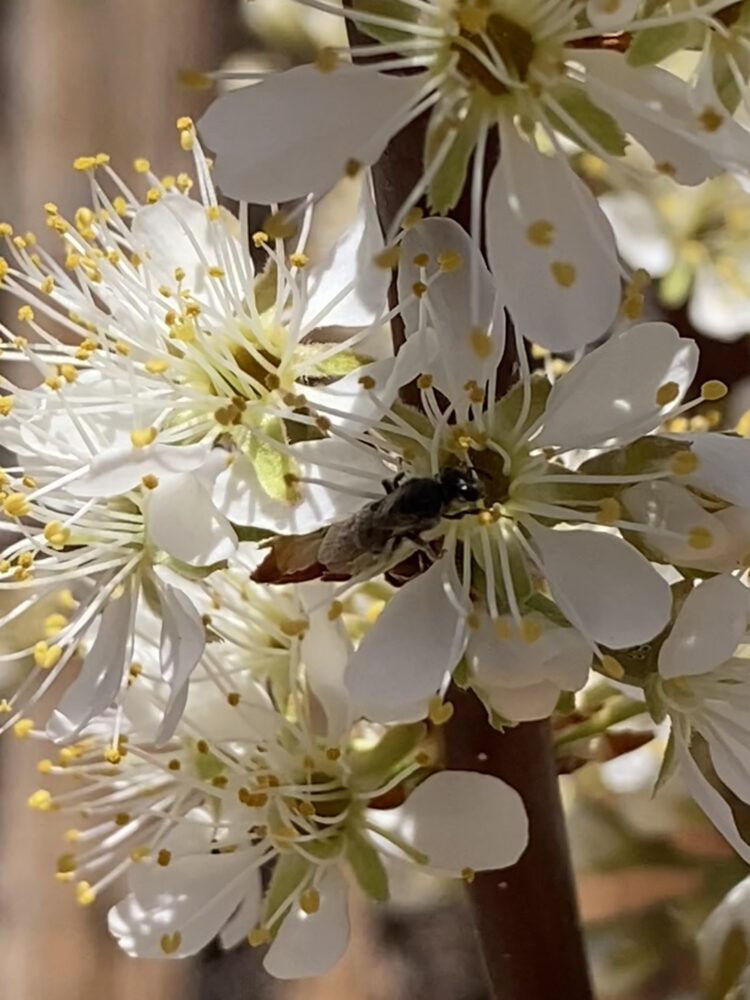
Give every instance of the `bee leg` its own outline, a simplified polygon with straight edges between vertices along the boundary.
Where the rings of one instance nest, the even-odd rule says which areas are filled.
[[[393,493],[401,484],[406,477],[405,472],[399,472],[394,478],[382,480],[382,485],[387,495]]]
[[[464,517],[470,515],[477,515],[484,512],[486,508],[470,508],[454,513],[441,515],[444,519],[455,520],[459,520]]]

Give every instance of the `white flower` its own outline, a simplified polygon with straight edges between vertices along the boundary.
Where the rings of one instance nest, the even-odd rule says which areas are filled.
[[[518,794],[496,777],[468,772],[437,772],[423,745],[424,726],[412,726],[396,732],[352,731],[348,722],[336,732],[329,723],[340,709],[340,691],[330,700],[321,667],[324,658],[335,659],[349,648],[342,623],[319,611],[285,629],[278,605],[256,606],[248,634],[255,644],[265,623],[268,641],[260,658],[276,655],[278,669],[291,680],[282,705],[252,676],[254,655],[236,631],[231,659],[211,643],[192,681],[184,715],[167,745],[155,749],[151,737],[164,705],[155,647],[144,637],[138,644],[139,668],[131,672],[116,756],[102,749],[113,745],[111,716],[90,726],[80,743],[65,749],[65,768],[46,761],[42,770],[80,776],[72,793],[38,790],[29,800],[33,809],[72,811],[87,818],[84,828],[69,832],[70,849],[57,864],[61,877],[75,881],[79,902],[88,903],[126,871],[130,894],[110,911],[110,929],[127,953],[146,958],[191,956],[218,935],[226,948],[248,938],[252,944],[270,944],[263,964],[275,977],[290,978],[321,974],[342,956],[349,936],[347,869],[371,899],[387,900],[388,886],[382,857],[391,854],[413,865],[453,877],[513,864],[524,850],[528,838],[525,810]],[[233,627],[220,608],[211,624],[228,639]],[[272,866],[271,880],[263,890],[260,869]],[[234,584],[226,579],[221,589],[227,594]]]
[[[620,253],[630,266],[644,269],[658,279],[657,294],[666,306],[675,307],[687,301],[689,321],[701,332],[720,339],[735,339],[750,330],[750,283],[746,277],[750,263],[750,243],[747,238],[750,219],[750,196],[733,177],[725,176],[710,180],[694,188],[681,187],[665,177],[634,186],[634,179],[628,175],[627,180],[615,181],[613,189],[600,196],[600,202],[614,229]]]
[[[733,799],[750,804],[750,689],[747,658],[740,646],[745,640],[750,612],[750,592],[737,578],[727,575],[707,580],[697,586],[688,594],[658,655],[661,700],[671,719],[674,761],[685,778],[689,791],[733,847],[746,859],[750,859],[750,850],[734,812]]]
[[[588,22],[576,4],[516,3],[505,0],[484,4],[437,0],[399,5],[387,12],[345,9],[317,0],[310,5],[348,17],[365,31],[388,42],[380,60],[372,46],[361,51],[374,60],[363,66],[342,62],[329,50],[316,66],[298,67],[219,98],[202,119],[201,132],[217,156],[217,180],[229,195],[261,201],[278,201],[329,190],[345,171],[378,161],[391,136],[423,112],[429,112],[424,172],[400,211],[402,217],[425,192],[431,208],[442,214],[454,206],[463,188],[472,152],[477,149],[471,180],[474,197],[472,236],[480,239],[484,152],[490,130],[498,130],[502,156],[489,184],[485,214],[488,248],[499,290],[522,333],[536,342],[567,351],[600,337],[614,320],[619,302],[619,277],[611,228],[561,153],[560,135],[611,162],[621,158],[631,133],[649,150],[658,169],[694,184],[720,171],[720,164],[748,162],[750,138],[704,94],[694,106],[688,86],[667,72],[648,66],[633,67],[625,58],[630,36],[602,37],[602,30],[650,27],[649,16],[629,24],[635,12],[633,3],[620,4],[613,15],[594,2],[587,6]],[[661,7],[653,16],[654,24],[687,19],[685,15],[663,15]],[[421,71],[395,76],[383,71],[401,68]],[[724,0],[711,10],[730,5]]]

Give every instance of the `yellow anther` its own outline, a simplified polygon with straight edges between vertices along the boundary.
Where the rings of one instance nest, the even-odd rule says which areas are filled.
[[[204,739],[199,739],[196,744],[196,748],[200,754],[207,754],[210,748],[208,742]]]
[[[180,771],[182,766],[180,759],[172,758],[169,762],[167,766],[169,770],[174,771]]]
[[[480,327],[474,327],[469,332],[469,343],[474,354],[481,360],[485,360],[489,358],[493,349],[493,343],[491,338],[486,330]]]
[[[467,884],[471,884],[474,880],[476,874],[474,870],[468,867],[466,867],[461,870],[460,876]]]
[[[248,944],[252,947],[258,947],[268,943],[271,941],[271,933],[269,929],[265,927],[257,927],[250,931],[247,937]]]
[[[63,379],[69,384],[75,382],[78,376],[78,371],[73,365],[65,363],[59,366],[59,372]]]
[[[60,608],[65,611],[74,611],[78,605],[70,589],[64,588],[57,593],[56,598],[57,603]]]
[[[153,490],[157,488],[159,484],[159,480],[157,476],[153,474],[147,474],[142,477],[141,482],[142,486],[148,490]]]
[[[210,75],[206,73],[189,69],[181,69],[178,73],[178,79],[182,86],[192,89],[199,90],[204,90],[212,87],[212,79]]]
[[[226,276],[226,272],[221,268],[217,266],[213,266],[208,269],[208,273],[211,278],[218,279],[222,279]]]
[[[707,106],[697,117],[698,122],[702,129],[710,133],[717,131],[725,120],[725,116],[715,109],[711,107]]]
[[[168,933],[163,934],[160,939],[160,948],[164,954],[169,955],[176,953],[182,942],[182,935],[177,931],[170,934]]]
[[[326,749],[325,754],[327,760],[334,762],[338,761],[341,757],[341,750],[337,747],[330,747]]]
[[[556,283],[563,288],[569,288],[575,283],[577,276],[577,272],[575,267],[572,263],[564,261],[553,261],[550,265],[550,271]]]
[[[167,849],[163,848],[159,850],[157,857],[157,862],[159,866],[164,867],[169,866],[172,857],[171,852]]]
[[[49,758],[45,758],[38,761],[36,765],[36,769],[38,773],[43,774],[50,774],[53,769],[53,763]]]
[[[339,600],[334,600],[329,607],[327,614],[327,616],[330,621],[334,621],[341,617],[344,611],[344,605]]]
[[[116,214],[120,217],[127,215],[127,203],[124,197],[118,194],[111,202]]]
[[[206,216],[209,221],[217,221],[220,217],[220,209],[218,205],[210,205],[206,207],[205,212]]]
[[[350,158],[346,160],[344,167],[344,176],[351,178],[356,178],[363,168],[363,163],[355,158]]]
[[[157,430],[153,427],[148,428],[133,430],[130,435],[130,439],[133,447],[139,449],[144,448],[153,443],[157,435]]]
[[[376,383],[375,379],[368,375],[366,376],[361,376],[358,380],[359,385],[366,390],[371,390],[376,387]]]
[[[699,461],[696,455],[689,450],[685,449],[674,454],[670,462],[670,467],[671,471],[674,475],[681,476],[692,474],[698,467]]]
[[[193,119],[189,116],[180,116],[176,121],[176,128],[181,131],[186,130],[192,129],[194,125]]]
[[[0,701],[0,714],[9,714],[13,711],[13,707],[10,701],[3,697]]]
[[[300,894],[299,903],[300,909],[305,913],[309,915],[317,913],[320,907],[320,895],[317,889],[310,887]]]
[[[58,875],[71,874],[76,871],[76,861],[74,855],[69,852],[58,857],[56,865],[56,870]]]
[[[619,680],[625,676],[625,671],[621,664],[613,657],[609,655],[603,655],[600,661],[600,666],[601,672],[612,679]]]
[[[30,735],[34,728],[34,723],[32,719],[24,718],[15,723],[13,730],[15,736],[20,739],[24,739]]]
[[[708,549],[714,544],[714,539],[710,530],[704,526],[695,526],[688,531],[688,543],[691,548],[699,551]]]
[[[301,619],[291,620],[292,619],[282,622],[280,627],[282,632],[287,636],[292,637],[298,636],[304,633],[308,627],[308,623],[306,619]]]
[[[139,157],[133,160],[133,169],[140,174],[145,174],[149,172],[151,168],[150,160],[142,157]]]
[[[424,214],[423,210],[418,207],[413,207],[405,216],[401,223],[401,227],[405,230],[408,230],[412,228],[423,218]]]
[[[339,55],[336,50],[330,47],[323,47],[317,54],[315,60],[315,65],[318,70],[323,73],[329,73],[334,71],[340,64],[341,60]]]
[[[523,643],[532,644],[540,638],[543,632],[543,628],[539,622],[528,618],[523,618],[519,626],[519,634]]]
[[[87,881],[81,881],[76,884],[75,890],[76,900],[80,906],[88,906],[94,903],[96,898],[95,892]]]
[[[295,268],[304,268],[309,263],[309,259],[305,253],[292,253],[289,258],[290,265]]]
[[[49,645],[44,641],[39,641],[34,645],[33,656],[36,665],[41,669],[48,670],[54,667],[58,662],[62,654],[62,647],[58,645]]]
[[[55,285],[54,279],[49,274],[40,283],[40,290],[43,294],[47,295],[51,294],[54,289]]]
[[[67,842],[72,843],[77,842],[80,838],[80,831],[74,828],[70,828],[64,832],[64,838]]]
[[[19,321],[26,322],[33,322],[35,317],[33,310],[29,305],[23,305],[18,309],[17,314]]]
[[[441,726],[448,722],[454,713],[454,706],[450,703],[445,703],[437,696],[430,699],[428,715],[431,722],[436,726]]]
[[[4,396],[0,396],[0,416],[7,416],[11,411],[15,401],[13,395],[6,395]]]
[[[227,695],[227,703],[232,707],[236,707],[240,704],[241,696],[239,692],[229,692]]]
[[[428,253],[418,253],[413,259],[413,263],[415,267],[422,268],[427,268],[430,259]]]
[[[706,382],[701,386],[701,398],[708,401],[717,401],[725,397],[728,392],[728,387],[722,381],[713,379]]]
[[[433,385],[433,379],[432,375],[428,374],[423,374],[418,377],[417,381],[417,385],[419,389],[425,391],[431,389]]]
[[[150,205],[156,203],[161,200],[162,196],[162,192],[159,188],[153,187],[147,190],[145,198],[146,203]]]
[[[421,298],[425,295],[428,290],[428,286],[422,281],[416,281],[412,286],[412,292],[417,298]]]
[[[194,148],[195,138],[193,131],[188,129],[181,131],[179,140],[181,149],[184,151],[189,152]]]
[[[45,789],[37,789],[27,800],[28,807],[34,811],[45,812],[51,811],[55,808],[53,799],[50,792]]]
[[[680,386],[674,380],[661,384],[657,390],[655,399],[656,403],[660,408],[668,405],[675,401],[680,396]]]
[[[52,638],[65,628],[68,623],[68,619],[58,611],[49,615],[44,619],[43,626],[45,636]]]
[[[596,522],[603,525],[612,526],[621,519],[622,512],[620,503],[614,498],[605,498],[599,501],[599,509],[596,516]]]
[[[95,166],[101,166],[109,164],[110,160],[110,155],[99,151],[94,158]]]
[[[130,664],[128,670],[129,676],[134,679],[142,674],[143,668],[141,664],[136,662]]]
[[[73,162],[73,168],[78,171],[86,171],[94,169],[97,165],[95,156],[78,156]]]
[[[458,270],[462,265],[463,261],[461,255],[455,251],[449,250],[440,253],[437,257],[437,262],[439,270],[443,273],[452,273]]]
[[[162,358],[150,358],[143,367],[145,368],[149,375],[163,375],[169,368],[169,363]]]
[[[14,518],[20,518],[28,514],[31,508],[24,494],[20,493],[12,493],[3,500],[3,511],[6,516]]]
[[[129,857],[135,863],[139,863],[141,862],[150,856],[151,852],[149,848],[145,846],[135,848],[131,851]]]
[[[259,248],[265,245],[270,241],[270,237],[268,233],[263,231],[257,231],[251,235],[252,240],[255,247]]]
[[[526,233],[528,242],[537,247],[548,247],[553,243],[554,227],[553,223],[548,220],[542,219],[538,219],[530,224],[527,228]]]
[[[377,267],[387,270],[396,268],[400,258],[400,246],[390,246],[375,256],[374,262]]]
[[[119,749],[113,746],[110,746],[105,749],[103,753],[103,759],[108,763],[114,765],[119,765],[122,759],[122,755]]]

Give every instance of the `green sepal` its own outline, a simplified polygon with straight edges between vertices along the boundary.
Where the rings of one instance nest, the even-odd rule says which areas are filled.
[[[470,671],[468,661],[463,656],[459,663],[453,672],[452,676],[452,680],[455,685],[462,690],[467,690],[470,685],[471,681]]]
[[[293,460],[281,450],[253,435],[248,446],[248,457],[252,463],[261,487],[270,498],[278,501],[293,502],[294,496],[286,477],[294,473],[295,467]],[[287,437],[283,420],[277,417],[265,417],[261,424],[261,430],[265,437],[278,442],[282,447],[287,445]]]
[[[415,751],[425,737],[428,729],[422,722],[395,727],[387,731],[374,747],[363,751],[354,750],[350,752],[348,760],[351,771],[351,784],[359,790],[375,789],[382,785],[404,759]]]
[[[667,711],[663,699],[661,691],[661,679],[657,672],[645,678],[643,689],[647,707],[650,715],[655,723],[659,724],[665,720],[667,715]]]
[[[691,27],[688,21],[684,21],[668,25],[644,29],[636,34],[628,49],[626,59],[629,65],[633,67],[641,67],[655,65],[681,49],[685,48],[691,34]]]
[[[432,214],[445,215],[453,209],[460,198],[465,186],[469,161],[477,142],[482,116],[478,109],[472,108],[465,119],[458,124],[448,124],[443,120],[432,118],[425,138],[424,155],[424,170],[428,170],[449,132],[454,132],[452,143],[439,168],[432,178],[427,191],[428,206]]]
[[[620,157],[624,155],[628,144],[627,136],[618,124],[614,117],[592,101],[583,89],[573,86],[564,86],[554,92],[554,99],[567,114],[596,145],[610,155]],[[549,110],[548,115],[555,128],[578,145],[585,145],[580,135],[562,118],[557,115],[554,110]]]
[[[264,529],[256,528],[251,526],[239,525],[232,523],[232,526],[240,542],[260,542],[265,540],[274,536],[274,532]]]
[[[354,832],[348,835],[346,849],[346,857],[358,884],[367,897],[376,902],[383,903],[388,901],[390,897],[388,878],[385,868],[378,852],[373,846],[358,833]]]
[[[351,5],[352,9],[359,12],[385,17],[404,22],[408,25],[416,22],[418,18],[418,10],[398,0],[352,0]],[[395,28],[369,24],[363,21],[358,21],[357,26],[360,31],[379,41],[386,43],[405,39],[409,37],[409,30],[401,31]]]
[[[493,425],[497,435],[501,440],[504,435],[512,432],[520,415],[523,402],[523,383],[519,380],[511,388],[495,405],[493,417]],[[531,402],[528,413],[521,430],[525,430],[533,424],[543,413],[552,387],[546,376],[540,373],[533,373],[530,380]]]
[[[541,614],[556,626],[568,628],[571,624],[561,611],[555,602],[545,595],[536,590],[525,602],[525,609],[537,612]]]
[[[675,740],[674,733],[671,729],[670,732],[661,765],[653,788],[652,795],[655,796],[676,772],[677,766],[677,759],[675,749]]]
[[[272,876],[264,899],[262,924],[266,924],[285,901],[293,898],[295,893],[301,890],[308,880],[313,867],[311,862],[294,852],[279,856],[274,868]],[[277,930],[281,919],[277,918],[274,926],[270,927],[272,933]]]

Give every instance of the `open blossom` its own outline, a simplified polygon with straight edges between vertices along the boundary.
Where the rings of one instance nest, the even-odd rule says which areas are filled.
[[[660,646],[657,662],[659,683],[656,704],[662,706],[671,721],[671,766],[678,768],[694,798],[732,846],[746,859],[750,858],[750,850],[738,810],[746,810],[750,804],[750,784],[748,780],[748,761],[750,757],[750,687],[748,683],[747,632],[750,619],[750,590],[735,576],[719,575],[698,584],[686,595],[668,635]]]
[[[354,218],[322,246],[309,206],[295,234],[289,220],[269,219],[274,235],[255,233],[254,248],[265,260],[264,270],[255,272],[245,204],[237,220],[218,204],[208,169],[189,120],[179,120],[183,147],[192,150],[201,198],[193,199],[188,175],[158,180],[144,160],[134,164],[150,186],[142,204],[102,156],[79,158],[75,167],[89,176],[92,202],[68,222],[48,203],[47,225],[63,241],[62,265],[37,246],[32,235],[18,236],[2,224],[8,255],[0,259],[1,289],[17,300],[22,336],[3,329],[5,371],[0,408],[4,443],[17,462],[2,472],[3,530],[14,536],[0,556],[0,590],[18,595],[24,607],[63,587],[71,590],[71,606],[53,635],[40,626],[24,646],[1,655],[10,664],[33,655],[36,668],[5,706],[8,725],[47,690],[76,653],[86,654],[81,674],[65,696],[57,736],[70,737],[112,702],[122,683],[140,601],[162,608],[162,672],[174,685],[171,725],[203,643],[200,616],[185,591],[190,580],[205,576],[231,556],[239,542],[235,526],[310,528],[348,513],[356,501],[345,491],[321,491],[317,448],[330,421],[369,406],[353,376],[379,377],[385,406],[398,389],[400,363],[387,353],[377,361],[369,352],[388,312],[385,296],[388,272],[373,262],[383,244],[366,185]],[[354,465],[360,450],[342,443],[337,459],[340,477]],[[366,469],[352,479],[358,489],[372,489],[372,473]],[[313,393],[318,415],[311,416],[303,391]],[[2,628],[23,611],[16,604],[0,624]]]
[[[650,152],[657,169],[691,185],[717,173],[728,163],[743,167],[750,159],[750,139],[705,87],[696,95],[672,73],[627,59],[631,33],[673,21],[679,26],[697,14],[657,10],[640,18],[637,4],[587,4],[534,2],[523,5],[507,0],[487,3],[437,0],[389,5],[387,12],[363,2],[344,12],[326,0],[300,0],[304,4],[346,16],[358,27],[386,44],[354,46],[353,53],[365,62],[353,66],[327,51],[316,66],[298,67],[219,98],[203,118],[200,130],[217,156],[217,180],[229,195],[263,201],[277,201],[329,190],[344,173],[377,162],[391,137],[424,111],[429,114],[422,176],[403,205],[400,218],[425,194],[431,209],[442,214],[453,208],[464,187],[472,154],[476,150],[470,184],[473,192],[472,235],[479,240],[484,225],[497,285],[521,333],[556,350],[570,350],[598,338],[614,320],[621,296],[613,234],[604,216],[561,154],[561,135],[610,162],[621,159],[632,136]],[[501,158],[489,181],[482,222],[483,159],[491,131],[500,138]],[[727,0],[703,6],[704,19],[731,5]],[[283,126],[268,127],[283,112]]]
[[[281,602],[256,602],[250,592],[242,603],[251,616],[247,627],[219,606],[211,624],[225,641],[210,644],[193,678],[185,712],[168,744],[160,748],[152,743],[164,701],[156,647],[144,633],[138,643],[112,756],[113,719],[105,717],[90,725],[78,743],[63,749],[65,768],[45,760],[42,771],[79,777],[71,791],[38,790],[29,800],[33,809],[70,811],[85,819],[66,835],[70,846],[58,862],[58,877],[75,883],[79,902],[89,903],[118,877],[126,874],[130,893],[110,911],[110,929],[127,953],[146,959],[192,955],[218,935],[226,948],[248,939],[253,945],[270,944],[263,964],[272,975],[287,979],[323,973],[345,952],[349,933],[347,871],[365,893],[378,902],[389,898],[384,858],[391,856],[441,874],[469,877],[471,871],[513,864],[528,841],[525,811],[518,793],[495,777],[467,772],[438,771],[422,725],[380,732],[354,729],[341,708],[341,688],[332,685],[331,664],[346,658],[348,641],[341,622],[320,611],[290,620],[296,595],[284,593]],[[267,677],[267,658],[291,680],[285,694],[255,676]],[[218,591],[227,596],[236,584],[224,578]],[[227,660],[222,647],[232,634],[235,647]]]

